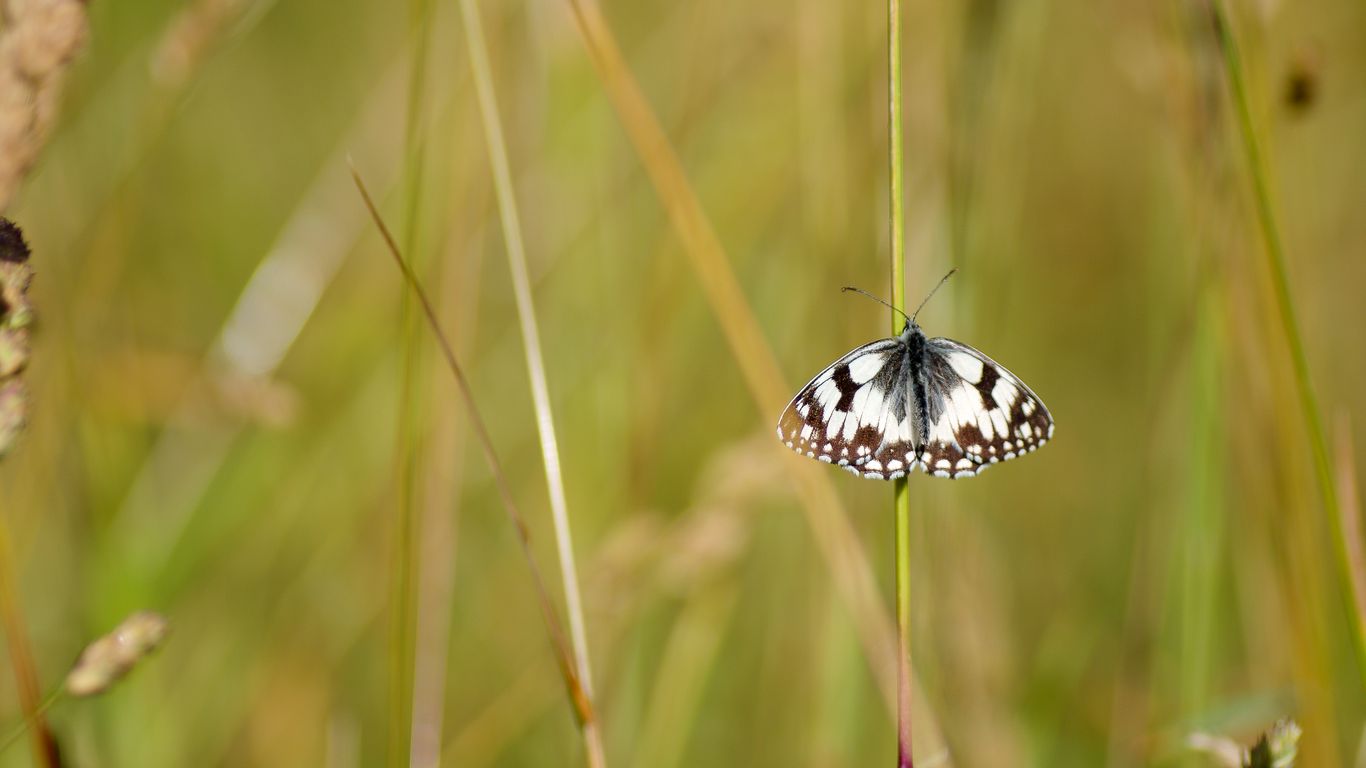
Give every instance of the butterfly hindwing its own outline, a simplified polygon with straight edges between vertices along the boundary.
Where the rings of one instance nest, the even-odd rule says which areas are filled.
[[[908,371],[903,346],[898,339],[885,339],[859,347],[830,365],[801,389],[784,411],[777,429],[779,439],[798,453],[843,467],[855,474],[875,478],[901,476],[915,464],[906,401]]]
[[[1035,393],[1016,376],[976,349],[946,338],[936,338],[928,341],[923,359],[922,374],[927,397],[926,434],[921,448],[920,459],[926,471],[941,477],[973,476],[990,464],[1014,458],[1042,446],[1053,434],[1053,421],[1047,409]]]

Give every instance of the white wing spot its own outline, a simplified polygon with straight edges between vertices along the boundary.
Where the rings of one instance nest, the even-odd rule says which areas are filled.
[[[1019,390],[1009,381],[1003,377],[996,382],[992,391],[992,397],[999,406],[1008,410],[1013,407],[1014,403],[1018,396]]]
[[[954,389],[951,396],[951,408],[957,412],[960,423],[967,416],[981,410],[981,400],[980,395],[975,387],[967,386],[961,386]]]
[[[827,440],[833,440],[840,432],[842,426],[848,414],[842,411],[836,411],[834,415],[828,420],[825,432]]]
[[[972,355],[962,352],[953,352],[947,356],[948,362],[955,372],[969,382],[975,384],[981,381],[983,370],[983,362]]]
[[[977,426],[984,440],[991,441],[994,435],[994,427],[991,413],[987,411],[982,410],[977,413]]]
[[[863,385],[872,379],[881,370],[886,359],[886,355],[869,353],[859,356],[848,365],[851,379],[858,385]]]
[[[996,433],[1005,436],[1009,434],[1009,427],[1005,413],[998,408],[990,411],[990,419]]]

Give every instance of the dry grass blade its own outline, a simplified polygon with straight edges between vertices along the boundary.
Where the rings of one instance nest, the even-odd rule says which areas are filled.
[[[358,172],[352,166],[351,173],[357,188],[388,249],[417,300],[435,336],[442,354],[458,386],[474,433],[488,463],[505,510],[512,524],[533,579],[538,601],[575,714],[582,726],[586,727],[596,722],[591,703],[579,681],[564,633],[551,601],[541,572],[530,546],[529,531],[519,511],[504,473],[495,452],[485,424],[476,407],[469,384],[439,323],[434,309],[413,272],[403,258]]]
[[[758,409],[768,417],[784,404],[788,392],[773,354],[730,267],[729,260],[700,203],[669,140],[637,84],[597,6],[589,0],[568,0],[578,28],[621,122],[642,161],[673,226],[683,244]],[[881,689],[889,714],[897,710],[896,671],[897,648],[894,626],[880,597],[866,554],[861,548],[827,476],[802,465],[802,459],[792,454],[788,461],[813,536],[836,581],[838,591],[855,618],[867,658]]]
[[[579,680],[587,697],[592,698],[592,673],[570,523],[547,379],[532,296],[520,221],[481,18],[474,0],[461,0],[460,4],[488,154],[492,171],[530,382],[549,496],[571,638]],[[589,765],[604,766],[605,760],[599,729],[596,724],[586,724],[585,731]]]

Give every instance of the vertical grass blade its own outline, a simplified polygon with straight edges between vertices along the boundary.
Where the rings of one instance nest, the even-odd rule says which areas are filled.
[[[395,768],[409,765],[411,757],[412,699],[419,560],[420,518],[417,508],[416,481],[422,431],[421,396],[422,367],[418,314],[414,312],[409,295],[405,292],[401,306],[402,368],[395,457],[397,486],[394,555],[391,573],[389,739],[389,766]],[[415,38],[409,72],[404,149],[404,251],[412,255],[417,253],[423,170],[422,106],[425,89],[430,13],[429,0],[411,0],[409,7],[410,34]]]
[[[1366,614],[1358,609],[1366,598],[1359,594],[1351,573],[1350,548],[1344,528],[1328,450],[1326,435],[1311,382],[1309,366],[1290,288],[1283,245],[1273,209],[1268,171],[1248,96],[1237,40],[1232,31],[1226,0],[1216,0],[1212,6],[1226,71],[1251,180],[1257,220],[1261,230],[1279,320],[1287,343],[1301,415],[1308,433],[1315,474],[1332,538],[1339,586],[1348,616],[1357,670],[1362,686],[1366,690]]]
[[[905,307],[905,252],[902,126],[902,101],[900,0],[888,0],[889,178],[890,262],[892,307],[891,334],[899,335]],[[914,768],[911,718],[912,694],[910,647],[910,512],[908,478],[894,480],[893,499],[894,504],[895,592],[897,632],[897,768]]]
[[[591,700],[593,695],[591,667],[570,523],[544,363],[532,297],[520,222],[481,19],[474,0],[461,0],[460,4],[496,194],[523,341],[545,471],[577,675],[585,695]],[[584,733],[590,767],[605,765],[601,736],[596,722],[585,723]]]

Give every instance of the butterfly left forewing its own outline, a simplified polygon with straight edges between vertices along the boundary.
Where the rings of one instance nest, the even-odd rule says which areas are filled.
[[[923,385],[927,392],[927,434],[919,458],[928,473],[943,477],[973,476],[990,464],[1014,458],[1041,447],[1053,435],[1053,421],[1047,409],[1035,393],[1016,376],[976,349],[946,338],[935,338],[928,342],[922,367]]]
[[[904,475],[914,464],[914,454],[906,424],[906,392],[905,347],[896,339],[884,339],[855,349],[825,369],[800,390],[782,414],[777,430],[779,439],[798,453],[843,467],[855,474],[873,478],[887,478]]]

